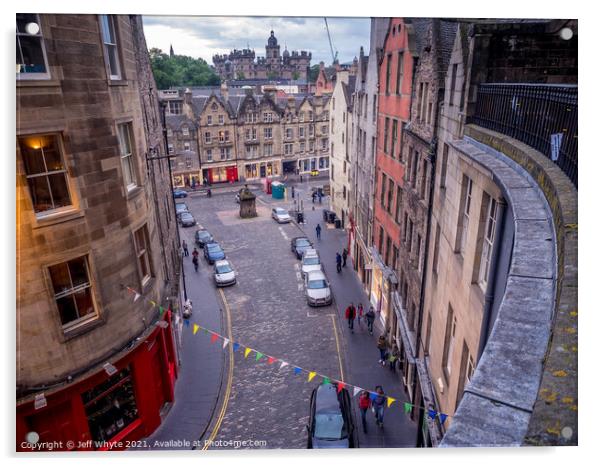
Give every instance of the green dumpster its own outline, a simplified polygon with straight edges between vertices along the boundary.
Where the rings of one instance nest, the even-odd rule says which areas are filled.
[[[277,181],[273,181],[271,184],[272,194],[272,198],[275,199],[284,199],[285,187],[286,186],[282,183]]]

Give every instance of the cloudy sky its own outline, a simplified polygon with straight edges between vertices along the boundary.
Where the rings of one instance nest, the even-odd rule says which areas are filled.
[[[271,30],[273,30],[283,53],[285,44],[289,50],[309,50],[312,54],[312,65],[324,61],[327,65],[333,62],[323,17],[256,17],[150,16],[143,16],[146,40],[149,48],[157,47],[168,53],[171,43],[176,54],[202,58],[212,65],[212,56],[217,53],[227,53],[234,48],[241,49],[248,46],[256,51],[256,56],[265,56],[265,46]],[[359,47],[364,46],[365,53],[369,51],[370,18],[327,18],[334,49],[338,52],[338,58],[341,63],[349,62],[359,54]]]

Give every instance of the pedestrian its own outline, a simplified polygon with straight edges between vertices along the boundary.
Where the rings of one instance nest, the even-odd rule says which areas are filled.
[[[341,254],[337,252],[336,255],[336,265],[337,271],[339,274],[342,270],[341,263],[342,265],[342,259]]]
[[[192,253],[193,261],[195,260],[193,259],[198,259],[199,253],[199,252],[195,246]]]
[[[352,302],[346,309],[345,312],[345,318],[347,319],[348,323],[348,327],[350,328],[351,332],[352,333],[353,333],[354,327],[354,322],[356,315],[356,309]]]
[[[357,310],[358,328],[361,328],[361,322],[364,317],[363,303],[362,305],[361,301],[359,304],[358,302]]]
[[[189,253],[187,244],[184,239],[183,241],[182,239],[182,247],[184,252],[184,256],[186,257],[189,256]]]
[[[380,352],[380,356],[379,363],[384,366],[386,362],[387,345],[385,336],[383,333],[378,339],[377,346]]]
[[[293,185],[291,188],[291,193],[293,200],[295,197],[295,190]]]
[[[390,371],[395,372],[396,365],[397,361],[398,360],[400,355],[399,350],[396,344],[393,344],[393,347],[388,359],[389,361]]]
[[[344,247],[342,254],[342,266],[344,267],[346,266],[346,262],[348,254],[348,250],[345,248]]]
[[[373,306],[370,306],[369,310],[366,314],[366,320],[369,331],[372,336],[373,333],[373,326],[376,315],[375,314]]]
[[[321,235],[321,228],[320,224],[317,224],[316,229],[315,227],[317,239],[320,239]]]
[[[322,192],[320,189],[318,192],[318,198],[319,204],[322,204],[322,196],[323,198]]]
[[[384,408],[386,401],[386,397],[382,386],[378,385],[375,389],[377,396],[373,399],[372,403],[376,420],[376,422],[382,429],[384,426],[383,422],[384,418]]]
[[[315,202],[316,194],[315,192],[312,192],[312,204],[316,203]]]
[[[371,406],[371,402],[370,397],[368,391],[364,390],[360,395],[359,400],[359,406],[361,414],[363,429],[364,433],[368,432],[367,431],[366,412]]]

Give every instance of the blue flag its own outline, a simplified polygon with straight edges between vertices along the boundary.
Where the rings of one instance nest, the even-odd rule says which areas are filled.
[[[448,416],[448,415],[441,413],[439,413],[439,415],[440,421],[442,425],[444,424]]]
[[[234,342],[232,346],[233,350],[233,351],[237,351],[239,349],[240,345],[241,344],[235,343]]]
[[[294,373],[297,375],[301,373],[301,368],[298,367],[294,367]]]
[[[371,400],[374,401],[376,400],[377,396],[377,394],[373,392],[370,392],[370,396],[369,394]]]
[[[190,325],[190,324],[189,320],[185,319],[184,322],[185,326],[189,327]]]
[[[435,410],[429,409],[428,411],[428,415],[430,419],[434,420],[437,414]]]

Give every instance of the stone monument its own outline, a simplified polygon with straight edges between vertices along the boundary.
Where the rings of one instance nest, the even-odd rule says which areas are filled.
[[[244,185],[246,186],[239,191],[240,209],[239,214],[241,218],[252,218],[257,216],[256,207],[256,196],[251,192],[246,184]]]

